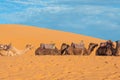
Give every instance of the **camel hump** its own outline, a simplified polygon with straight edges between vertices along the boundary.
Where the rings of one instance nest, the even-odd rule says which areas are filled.
[[[41,43],[40,46],[41,49],[55,49],[55,44],[45,44]]]

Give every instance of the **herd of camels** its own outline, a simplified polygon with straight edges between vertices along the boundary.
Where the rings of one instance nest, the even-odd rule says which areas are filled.
[[[84,42],[82,40],[79,44],[75,43],[72,42],[71,45],[64,43],[61,45],[61,49],[60,50],[54,45],[56,44],[51,43],[53,44],[47,44],[41,43],[39,47],[35,50],[35,55],[90,55],[95,48],[98,47],[95,52],[96,52],[96,55],[99,56],[120,56],[120,41],[115,41],[116,43],[116,47],[111,40],[107,40],[106,42],[101,42],[99,45],[95,43],[89,43],[88,48],[87,50],[84,46]],[[26,53],[34,47],[30,44],[28,44],[26,45],[24,50],[19,50],[16,48],[11,44],[0,44],[0,56],[13,56],[20,55]]]

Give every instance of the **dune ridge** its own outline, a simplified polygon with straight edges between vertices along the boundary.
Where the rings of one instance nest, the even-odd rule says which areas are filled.
[[[59,49],[60,47],[60,46],[63,42],[68,43],[74,42],[79,43],[81,39],[82,40],[84,41],[86,48],[90,42],[100,43],[100,42],[104,41],[104,40],[91,37],[77,34],[59,31],[55,30],[51,30],[42,28],[36,28],[38,27],[19,25],[7,24],[1,24],[0,27],[0,43],[12,43],[15,47],[19,49],[23,49],[27,43],[30,43],[34,45],[34,47],[32,50],[25,54],[18,56],[9,57],[7,56],[0,56],[0,80],[120,80],[120,64],[119,57],[107,57],[101,56],[103,57],[97,56],[95,56],[95,51],[89,56],[71,56],[73,55],[67,56],[49,56],[51,55],[43,56],[36,56],[35,57],[34,52],[37,47],[39,47],[40,43],[49,43],[54,42]]]
[[[7,43],[5,42],[9,43],[7,42],[15,43],[16,47],[18,42],[22,43],[29,42],[33,43],[38,44],[42,42],[44,43],[48,43],[52,42],[56,43],[57,47],[59,47],[63,42],[71,44],[69,43],[73,42],[77,42],[77,43],[81,41],[79,40],[84,40],[84,41],[86,44],[87,46],[89,42],[94,42],[98,43],[103,40],[99,39],[88,36],[81,35],[72,33],[59,31],[55,30],[46,29],[44,28],[40,28],[31,26],[27,27],[29,26],[17,25],[0,25],[0,34],[3,34],[0,36],[1,40],[1,43]],[[20,43],[18,47],[21,46]]]

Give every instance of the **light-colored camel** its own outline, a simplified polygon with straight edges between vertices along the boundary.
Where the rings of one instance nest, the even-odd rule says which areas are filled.
[[[1,56],[11,56],[20,55],[26,53],[33,48],[33,46],[29,44],[27,44],[24,50],[19,50],[10,44],[8,47],[10,48],[7,50],[1,50],[0,53]]]

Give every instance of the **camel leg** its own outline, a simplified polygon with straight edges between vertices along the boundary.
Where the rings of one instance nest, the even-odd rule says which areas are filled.
[[[84,55],[84,49],[81,50],[81,55]]]
[[[87,54],[86,53],[85,48],[82,48],[81,51],[81,55],[89,55]]]
[[[14,56],[14,53],[10,51],[8,53],[9,56]]]
[[[1,53],[0,51],[0,56],[2,56]]]
[[[7,56],[10,56],[10,51],[7,51]]]
[[[66,51],[65,51],[61,54],[64,55],[66,54]]]

